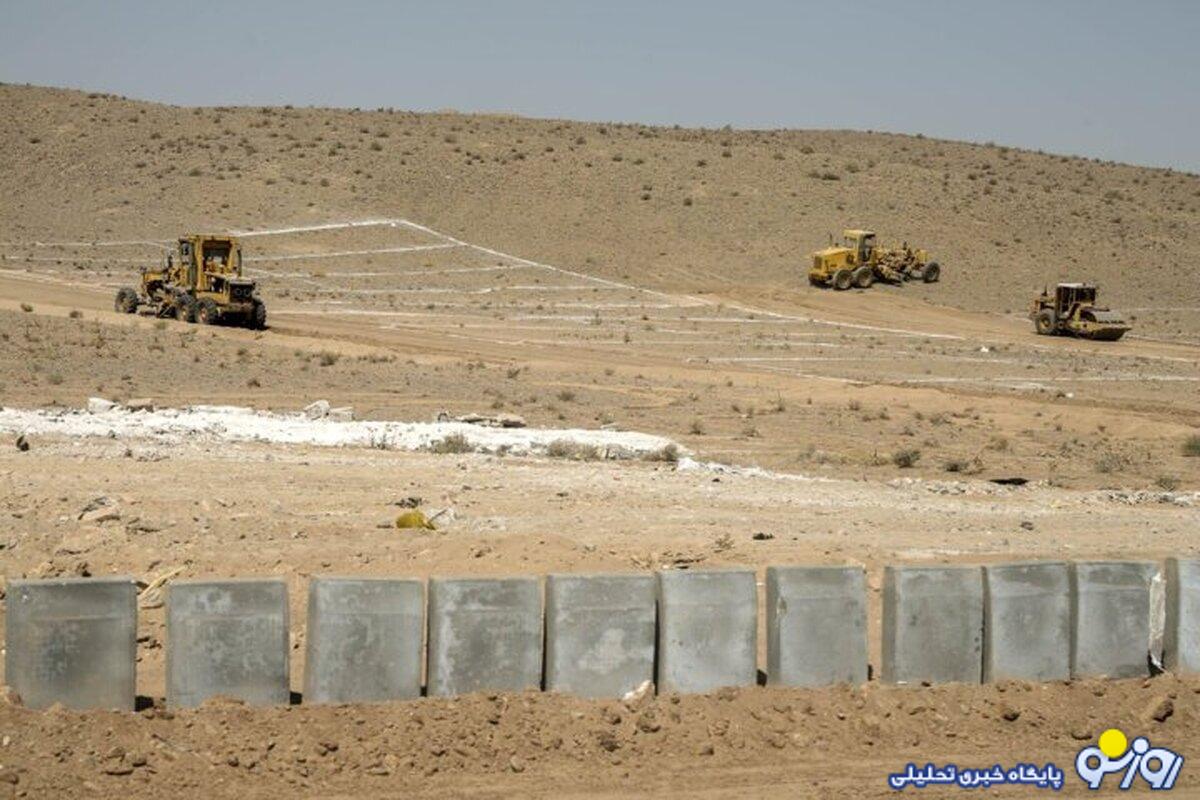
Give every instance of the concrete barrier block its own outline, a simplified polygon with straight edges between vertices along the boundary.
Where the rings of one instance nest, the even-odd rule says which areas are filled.
[[[1163,658],[1165,669],[1182,674],[1200,674],[1200,559],[1187,560],[1171,558],[1166,563],[1166,622]]]
[[[492,690],[521,690],[540,687],[542,674],[542,607],[540,581],[533,577],[495,579],[451,579],[431,578],[429,585],[428,694],[442,696]]]
[[[318,576],[312,578],[309,588],[303,699],[305,703],[339,703],[383,701],[419,697],[421,692],[422,653],[424,633],[424,583],[420,580]]]
[[[1121,678],[1149,675],[1150,621],[1150,583],[1159,568],[1153,562],[1077,562],[1072,564],[1073,629],[1071,639],[1071,677],[1098,676]]]
[[[1071,603],[1069,567],[1065,562],[1028,562],[985,566],[984,571],[984,640],[983,681],[1010,679],[1038,681],[1065,680],[1070,677],[1070,637]]]
[[[550,575],[546,583],[546,646],[545,689],[587,697],[619,697],[654,678],[656,619],[656,583],[654,575]]]
[[[5,679],[30,708],[44,708],[56,703],[72,709],[101,709],[134,710],[136,695],[136,587],[131,577],[8,581],[7,590]]]
[[[757,677],[757,589],[754,571],[746,570],[689,570],[661,572],[658,579],[659,609],[657,685],[659,692],[704,693],[721,687],[754,685]]]
[[[232,697],[253,705],[286,704],[290,701],[288,604],[286,582],[281,579],[243,579],[239,580],[186,580],[170,584],[167,597],[167,703],[174,707],[193,707],[214,696]]]
[[[982,675],[983,601],[982,569],[978,567],[950,567],[890,566],[885,568],[882,631],[882,680],[893,683],[946,682],[980,683]]]
[[[767,670],[768,682],[773,685],[809,687],[840,683],[864,683],[867,679],[867,607],[865,572],[861,567],[768,567],[766,574],[768,662]]]

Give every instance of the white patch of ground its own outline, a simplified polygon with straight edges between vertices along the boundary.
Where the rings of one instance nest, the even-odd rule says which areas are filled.
[[[461,422],[417,422],[311,419],[303,413],[279,413],[234,406],[198,405],[175,409],[131,410],[117,405],[97,412],[84,409],[32,409],[0,408],[0,430],[16,434],[139,439],[173,443],[189,440],[245,442],[402,450],[432,450],[521,455],[539,455],[615,459],[652,458],[660,454],[687,452],[668,438],[639,432],[595,429],[496,428]]]

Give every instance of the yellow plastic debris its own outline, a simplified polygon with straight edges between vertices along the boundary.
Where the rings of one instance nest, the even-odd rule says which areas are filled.
[[[399,529],[415,529],[436,530],[435,525],[426,517],[424,513],[418,510],[407,510],[402,513],[396,518],[395,527]]]

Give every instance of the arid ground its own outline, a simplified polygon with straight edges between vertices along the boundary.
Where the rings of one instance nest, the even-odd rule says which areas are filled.
[[[867,566],[872,608],[871,661],[877,669],[882,565],[1200,555],[1200,177],[986,145],[854,132],[689,130],[385,110],[180,108],[62,90],[0,85],[0,406],[79,409],[92,397],[151,400],[158,408],[217,403],[294,413],[318,398],[353,408],[356,419],[430,421],[440,413],[518,414],[533,428],[603,428],[669,436],[700,466],[688,470],[669,460],[607,460],[587,451],[535,457],[187,439],[179,442],[30,435],[21,451],[11,431],[0,442],[0,560],[5,577],[128,574],[148,584],[160,576],[285,575],[290,589],[294,690],[302,673],[306,576],[320,573],[410,576],[648,570],[774,564],[853,563]],[[754,687],[702,696],[605,703],[540,694],[479,696],[365,707],[250,709],[224,702],[177,714],[163,708],[164,609],[148,595],[139,616],[139,714],[40,712],[0,703],[0,797],[156,796],[179,792],[221,796],[884,796],[887,774],[912,761],[985,765],[1053,761],[1068,772],[1067,793],[1085,793],[1071,767],[1076,751],[1113,725],[1192,756],[1200,739],[1200,682],[1194,676],[1042,685],[835,688],[809,691]],[[237,231],[270,313],[263,332],[114,313],[112,296],[187,231]],[[944,268],[942,281],[835,293],[806,285],[807,254],[847,226],[930,248]],[[1135,329],[1118,343],[1035,336],[1025,310],[1033,293],[1059,280],[1092,280]],[[437,531],[398,531],[391,523],[410,497],[440,518]],[[1184,766],[1177,792],[1200,793],[1200,773]],[[100,502],[114,510],[98,521],[80,517]]]

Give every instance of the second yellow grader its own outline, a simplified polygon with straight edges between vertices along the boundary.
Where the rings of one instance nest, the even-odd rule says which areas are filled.
[[[845,290],[853,287],[865,289],[873,285],[876,280],[895,282],[918,280],[928,283],[937,281],[940,276],[940,265],[923,249],[914,249],[905,244],[898,248],[880,246],[874,231],[847,228],[843,233],[844,245],[832,246],[813,252],[809,275],[810,284],[821,286],[830,286],[837,290]]]

